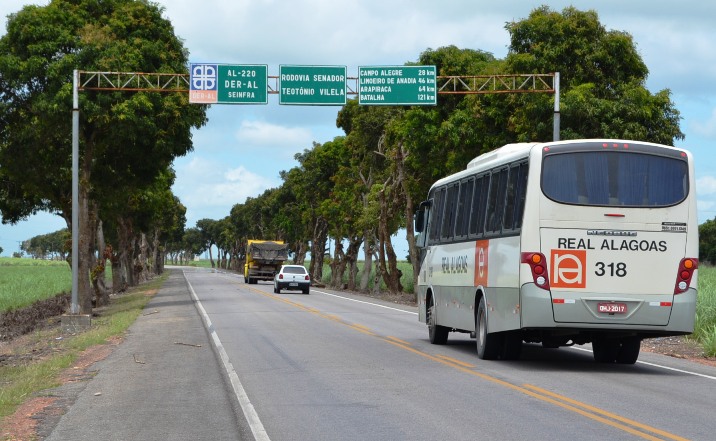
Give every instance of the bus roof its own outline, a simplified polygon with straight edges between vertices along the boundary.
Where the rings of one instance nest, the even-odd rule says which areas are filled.
[[[536,146],[543,146],[547,145],[554,146],[590,143],[623,143],[655,146],[672,150],[689,153],[682,149],[670,146],[641,141],[610,139],[576,139],[574,140],[569,140],[545,142],[532,142],[510,143],[491,151],[478,156],[470,161],[465,169],[443,178],[434,183],[431,187],[431,189],[449,182],[461,179],[466,176],[473,174],[480,168],[491,169],[496,166],[512,162],[521,158],[528,157],[532,149]]]
[[[486,163],[491,163],[491,164],[503,162],[510,162],[512,159],[521,157],[527,155],[531,148],[540,143],[534,142],[527,143],[514,143],[508,144],[486,153],[479,156],[470,161],[467,165],[467,169],[474,168]]]

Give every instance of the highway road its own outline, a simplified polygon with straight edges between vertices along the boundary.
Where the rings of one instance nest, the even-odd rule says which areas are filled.
[[[314,287],[308,296],[297,291],[274,294],[270,283],[244,284],[242,276],[218,271],[194,269],[183,272],[216,345],[246,421],[257,439],[272,440],[634,440],[712,440],[716,438],[716,368],[644,352],[635,365],[596,365],[588,346],[547,350],[537,345],[526,345],[520,361],[483,361],[476,357],[475,340],[466,335],[451,333],[447,346],[430,345],[426,326],[418,322],[416,309]]]

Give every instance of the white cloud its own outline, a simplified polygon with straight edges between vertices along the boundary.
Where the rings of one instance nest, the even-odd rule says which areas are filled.
[[[237,204],[245,202],[247,197],[255,197],[267,189],[280,185],[279,179],[273,180],[248,170],[243,166],[232,168],[227,168],[227,164],[207,160],[196,157],[183,166],[177,166],[177,179],[173,189],[187,208],[187,226],[192,226],[196,220],[203,218],[220,219],[229,215],[232,207]]]
[[[716,177],[712,176],[706,176],[696,179],[697,193],[701,196],[707,195],[716,194]]]
[[[300,151],[304,148],[309,147],[314,139],[310,130],[302,127],[287,127],[259,121],[249,121],[245,120],[241,124],[236,134],[236,136],[242,145],[246,145],[266,147],[290,147],[296,151]]]
[[[716,109],[714,109],[711,114],[709,119],[703,120],[696,120],[692,121],[689,127],[696,133],[702,136],[709,138],[716,138]]]

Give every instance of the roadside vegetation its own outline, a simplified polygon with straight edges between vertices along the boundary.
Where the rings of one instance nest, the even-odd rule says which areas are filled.
[[[0,411],[0,419],[13,413],[18,406],[38,392],[50,388],[58,386],[60,373],[74,364],[81,352],[92,346],[104,344],[112,337],[121,336],[142,311],[153,295],[167,278],[169,273],[113,298],[108,306],[95,309],[91,329],[72,336],[64,335],[60,326],[46,327],[22,338],[21,345],[9,353],[0,353]],[[2,292],[1,302],[8,293]]]
[[[705,355],[713,357],[716,356],[716,267],[712,266],[701,266],[699,269],[699,296],[697,306],[695,329],[690,338],[698,342],[703,348]]]

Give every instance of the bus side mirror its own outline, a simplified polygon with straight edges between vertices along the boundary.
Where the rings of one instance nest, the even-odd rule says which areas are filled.
[[[424,226],[424,214],[425,214],[424,210],[420,210],[416,212],[414,220],[414,226],[415,232],[419,233],[423,232]]]
[[[415,215],[414,222],[416,232],[421,233],[424,231],[425,227],[426,212],[426,208],[430,206],[430,201],[423,201],[420,205],[418,210]]]

